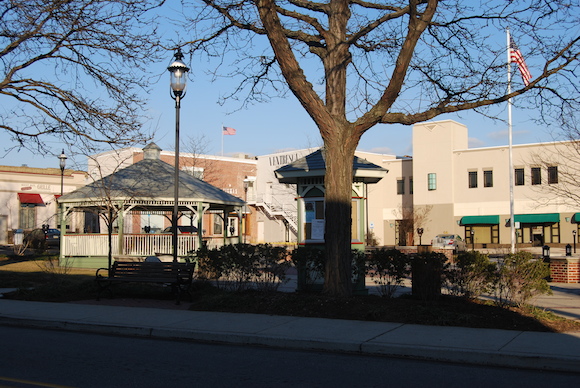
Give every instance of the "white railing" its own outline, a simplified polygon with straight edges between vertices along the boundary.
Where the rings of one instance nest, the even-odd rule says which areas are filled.
[[[65,235],[63,238],[63,242],[64,246],[62,247],[64,256],[106,256],[108,253],[108,235],[104,234],[82,234],[76,235]],[[112,254],[117,256],[118,250],[117,235],[112,235]]]
[[[112,254],[115,256],[119,255],[136,256],[153,256],[159,254],[172,254],[172,234],[134,234],[124,235],[124,244],[122,253],[119,252],[118,245],[118,234],[112,234]],[[104,234],[80,234],[78,235],[65,235],[63,239],[64,246],[63,251],[64,256],[108,256],[108,235]],[[197,235],[178,235],[178,256],[186,256],[189,252],[198,248],[198,239]]]

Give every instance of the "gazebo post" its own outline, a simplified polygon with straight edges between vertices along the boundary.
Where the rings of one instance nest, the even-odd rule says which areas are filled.
[[[240,243],[240,244],[244,242],[243,239],[244,230],[243,229],[244,225],[243,220],[244,213],[243,215],[243,207],[238,207],[237,211],[238,215],[238,243]]]
[[[64,242],[66,232],[65,219],[65,207],[64,203],[59,203],[59,222],[60,234],[60,238],[59,245],[60,243],[59,258],[59,262],[60,262],[62,266],[64,261],[65,247],[65,240]]]
[[[223,232],[223,244],[225,247],[227,240],[228,233],[227,218],[227,212],[225,207],[222,211],[221,218],[222,216]]]
[[[123,206],[120,206],[117,211],[118,213],[118,245],[118,255],[124,255],[124,233],[123,235],[124,227],[124,211]]]
[[[197,202],[197,218],[198,240],[198,249],[203,247],[203,222],[204,206],[203,202]]]

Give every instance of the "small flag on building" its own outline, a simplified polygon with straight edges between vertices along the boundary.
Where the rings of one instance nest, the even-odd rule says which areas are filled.
[[[530,72],[520,51],[512,37],[510,35],[509,55],[510,63],[515,62],[518,66],[518,68],[525,86],[528,86],[532,77]]]
[[[235,135],[236,133],[236,129],[229,127],[222,126],[222,134],[225,135]]]

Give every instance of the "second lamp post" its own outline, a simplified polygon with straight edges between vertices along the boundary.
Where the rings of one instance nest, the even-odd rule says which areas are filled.
[[[174,56],[174,60],[168,68],[170,75],[170,95],[175,100],[176,116],[175,147],[174,185],[174,204],[172,216],[172,231],[173,261],[178,262],[178,214],[179,208],[178,204],[179,198],[179,145],[180,137],[179,133],[180,127],[180,101],[185,95],[186,90],[187,74],[189,69],[182,60],[183,56],[180,48],[177,49]]]

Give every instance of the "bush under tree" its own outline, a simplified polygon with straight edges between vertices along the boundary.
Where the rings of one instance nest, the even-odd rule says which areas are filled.
[[[521,306],[527,303],[534,297],[541,294],[549,294],[551,291],[546,279],[550,274],[550,270],[549,265],[540,259],[536,259],[531,253],[522,251],[514,254],[509,254],[499,261],[494,276],[494,295],[497,303],[502,306]]]
[[[395,293],[404,280],[410,273],[410,260],[409,256],[396,249],[389,249],[381,248],[370,252],[366,265],[368,275],[377,286],[378,291],[380,295],[389,298],[393,297]]]
[[[447,280],[451,294],[468,298],[477,298],[484,293],[491,290],[494,277],[494,273],[496,268],[495,264],[491,262],[488,256],[478,251],[466,251],[459,254],[454,263],[447,272]]]

